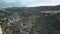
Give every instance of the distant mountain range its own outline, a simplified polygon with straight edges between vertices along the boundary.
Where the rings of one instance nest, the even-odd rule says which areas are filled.
[[[60,5],[56,6],[44,6],[32,7],[15,7],[9,8],[5,8],[5,10],[14,11],[49,11],[56,10],[60,10]]]

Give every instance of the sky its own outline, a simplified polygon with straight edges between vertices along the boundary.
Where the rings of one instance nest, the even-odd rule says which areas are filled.
[[[0,0],[0,7],[29,7],[42,6],[50,6],[59,5],[60,4],[60,0]]]

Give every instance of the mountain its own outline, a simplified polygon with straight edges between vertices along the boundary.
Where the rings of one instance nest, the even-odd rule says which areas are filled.
[[[47,6],[33,7],[16,7],[8,8],[0,9],[0,24],[2,28],[3,33],[1,34],[60,34],[60,13],[54,14],[56,13],[47,13],[49,14],[45,13],[41,13],[38,11],[55,11],[60,10],[60,5],[58,6]]]
[[[16,10],[17,11],[49,11],[56,10],[60,10],[60,5],[56,5],[58,6],[44,6],[32,7],[18,7],[6,8],[6,10],[12,11]]]

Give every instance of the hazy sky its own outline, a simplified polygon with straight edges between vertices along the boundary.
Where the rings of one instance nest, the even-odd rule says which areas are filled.
[[[40,6],[46,6],[53,5],[51,6],[58,5],[60,4],[60,0],[0,0],[0,7],[15,7],[20,6],[18,7],[23,6],[29,7]]]

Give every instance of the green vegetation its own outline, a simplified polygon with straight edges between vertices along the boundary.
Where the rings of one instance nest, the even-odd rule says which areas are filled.
[[[56,14],[51,14],[53,13],[47,14],[41,13],[38,11],[32,11],[32,9],[30,13],[30,11],[26,12],[25,13],[23,9],[21,10],[9,9],[12,11],[10,13],[1,11],[0,13],[5,15],[0,15],[0,24],[2,27],[3,34],[28,34],[26,33],[31,34],[59,34],[60,30],[60,13]],[[22,10],[23,10],[23,11],[22,12]]]

